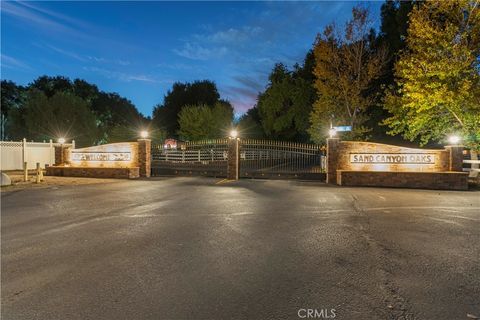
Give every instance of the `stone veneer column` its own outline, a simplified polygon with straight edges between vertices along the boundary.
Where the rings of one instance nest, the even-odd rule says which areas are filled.
[[[55,158],[54,165],[57,166],[62,166],[66,164],[68,164],[69,160],[70,146],[61,145],[59,146],[54,146],[54,150]]]
[[[445,146],[445,147],[449,152],[449,171],[453,171],[462,172],[463,162],[463,146],[458,145],[455,145],[451,146]]]
[[[238,180],[239,178],[239,166],[240,162],[239,160],[240,156],[239,149],[239,145],[240,141],[239,138],[230,138],[229,140],[228,151],[227,174],[227,179],[234,180]]]
[[[151,175],[151,140],[149,139],[138,139],[138,155],[139,173],[140,177],[150,177]]]
[[[336,174],[337,176],[336,169],[337,171],[338,154],[338,150],[340,142],[341,141],[337,138],[328,138],[327,141],[327,151],[326,178],[326,182],[330,184],[335,184],[337,183]]]

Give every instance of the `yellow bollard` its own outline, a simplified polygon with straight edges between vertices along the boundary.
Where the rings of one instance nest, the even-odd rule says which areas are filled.
[[[28,181],[28,169],[27,162],[24,162],[23,167],[24,175],[23,179],[25,183],[26,182]]]
[[[40,183],[43,179],[43,174],[40,167],[40,163],[36,163],[36,183]]]

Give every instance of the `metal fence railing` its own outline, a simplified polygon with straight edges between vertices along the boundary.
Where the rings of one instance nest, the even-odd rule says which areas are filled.
[[[311,174],[323,174],[325,170],[325,159],[324,152],[320,145],[278,141],[249,139],[241,139],[239,143],[240,159],[240,177],[268,177],[279,176],[283,177],[287,175],[299,177]],[[182,143],[173,150],[161,145],[152,145],[152,175],[188,173],[198,173],[217,176],[226,176],[228,157],[229,139],[217,139]]]
[[[324,153],[320,145],[291,142],[265,140],[247,139],[242,139],[240,145],[240,176],[246,177],[251,176],[288,175],[312,174],[325,172],[325,160]]]
[[[175,149],[166,148],[162,145],[153,145],[151,150],[152,158],[152,175],[172,174],[183,173],[197,173],[216,176],[226,176],[228,153],[228,139],[214,139],[183,143]]]

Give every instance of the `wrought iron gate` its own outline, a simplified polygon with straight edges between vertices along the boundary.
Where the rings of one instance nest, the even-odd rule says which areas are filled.
[[[270,178],[299,178],[324,179],[325,165],[325,159],[321,145],[278,141],[246,139],[242,139],[240,145],[240,177]]]
[[[320,145],[266,140],[242,139],[238,142],[240,146],[240,177],[261,178],[288,178],[325,179],[325,158],[324,153]],[[209,140],[183,143],[175,149],[160,145],[152,145],[152,176],[165,175],[200,175],[220,177],[227,177],[227,172],[229,139]]]
[[[225,177],[227,172],[228,146],[228,139],[217,139],[213,140],[208,140],[192,142],[186,142],[182,143],[173,150],[169,146],[159,145],[152,145],[151,153],[152,157],[151,167],[152,169],[152,176],[179,174],[198,175],[202,175],[220,177]]]

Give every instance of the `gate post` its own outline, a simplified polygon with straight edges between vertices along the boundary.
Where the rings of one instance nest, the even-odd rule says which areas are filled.
[[[139,173],[140,177],[147,177],[147,178],[151,176],[151,140],[149,139],[138,139],[138,155]]]
[[[459,145],[453,145],[449,146],[445,146],[445,147],[449,152],[449,171],[453,171],[462,172],[463,162],[463,146]]]
[[[239,160],[240,156],[239,149],[240,139],[238,138],[229,138],[228,150],[227,171],[227,179],[232,180],[238,180],[239,178],[239,168],[240,162]]]
[[[337,183],[336,174],[338,158],[338,151],[340,140],[337,138],[328,138],[327,141],[327,154],[326,177],[326,182],[330,184],[335,184]]]

